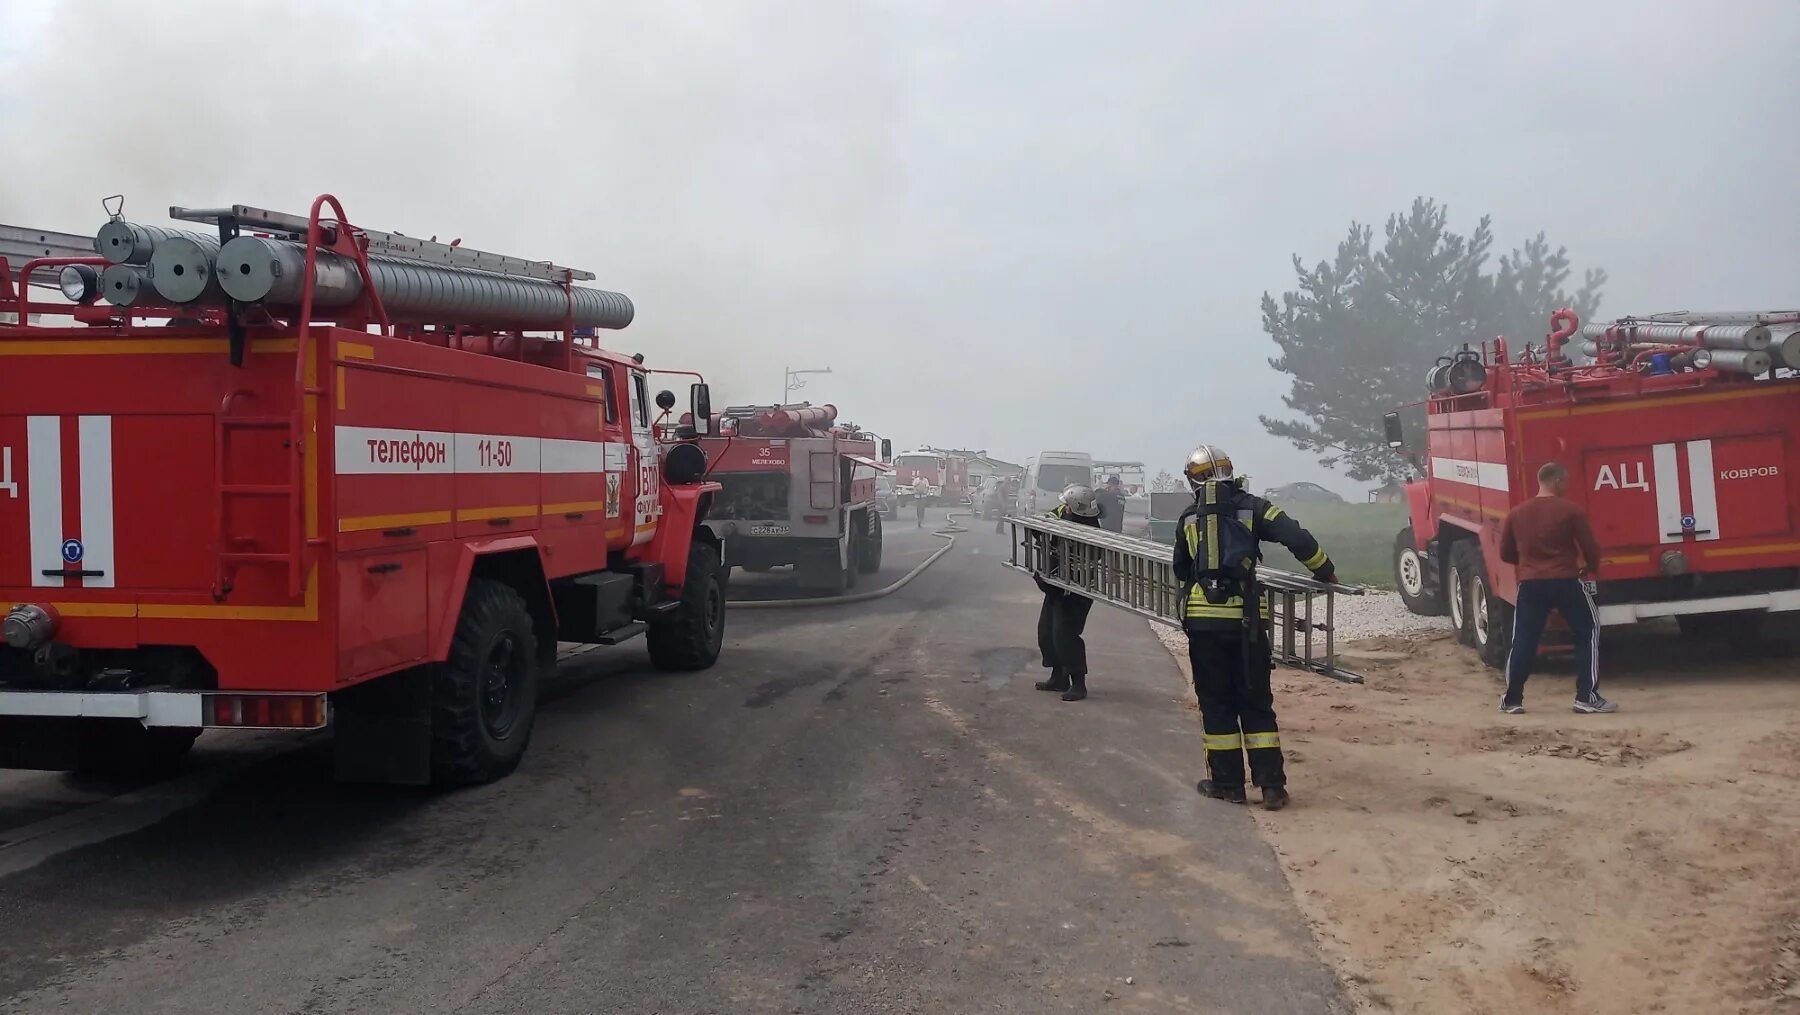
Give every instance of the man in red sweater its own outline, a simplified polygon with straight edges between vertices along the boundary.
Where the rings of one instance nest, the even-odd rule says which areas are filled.
[[[1551,461],[1538,470],[1539,495],[1515,507],[1504,520],[1500,548],[1501,560],[1515,565],[1519,581],[1511,648],[1506,668],[1507,686],[1499,711],[1509,714],[1523,713],[1523,690],[1535,659],[1542,632],[1551,610],[1555,609],[1572,629],[1576,670],[1575,713],[1612,713],[1618,705],[1601,697],[1597,688],[1599,614],[1581,579],[1599,574],[1599,546],[1583,509],[1565,497],[1570,476],[1563,465]]]

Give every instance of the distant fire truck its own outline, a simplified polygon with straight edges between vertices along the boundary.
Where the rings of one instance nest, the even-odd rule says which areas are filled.
[[[1767,613],[1800,610],[1800,532],[1795,528],[1800,483],[1800,312],[1676,314],[1581,326],[1574,312],[1557,311],[1545,346],[1510,356],[1504,339],[1446,356],[1430,371],[1424,447],[1416,447],[1394,412],[1386,420],[1390,445],[1415,455],[1426,477],[1406,485],[1411,524],[1395,539],[1395,577],[1408,607],[1421,614],[1447,613],[1460,634],[1490,665],[1503,666],[1509,649],[1516,576],[1498,556],[1499,524],[1511,507],[1536,493],[1536,470],[1548,460],[1563,463],[1572,473],[1570,496],[1588,510],[1604,554],[1595,599],[1600,624],[1617,625],[1670,616],[1692,634],[1732,638],[1752,636]],[[1589,362],[1578,366],[1568,354],[1568,344],[1579,333]]]
[[[249,208],[171,209],[171,217],[207,227],[193,232],[114,219],[81,251],[7,264],[0,248],[0,308],[26,324],[0,326],[0,766],[135,769],[174,762],[204,728],[334,728],[338,774],[353,781],[472,783],[503,776],[521,760],[533,728],[540,676],[553,667],[559,641],[611,644],[644,633],[653,666],[690,671],[714,664],[725,620],[717,538],[701,522],[720,486],[704,481],[705,459],[692,431],[656,441],[644,361],[592,345],[593,328],[625,328],[634,312],[625,295],[577,286],[587,272],[355,227],[327,194],[303,217]],[[49,278],[69,302],[33,301],[30,286]],[[693,419],[709,420],[707,387],[691,386]],[[676,396],[662,391],[654,402],[667,415]]]
[[[965,503],[969,492],[968,459],[929,447],[917,450],[902,452],[893,461],[896,490],[903,502],[910,502],[917,480],[922,478],[926,483],[928,503],[954,505]]]
[[[717,433],[701,441],[712,463],[708,477],[722,487],[706,524],[723,543],[725,566],[760,572],[781,565],[794,565],[802,583],[838,595],[855,585],[859,574],[873,574],[880,570],[883,544],[882,518],[877,508],[876,476],[889,468],[876,458],[877,437],[838,421],[838,410],[833,405],[804,405],[727,407],[718,421]],[[888,441],[880,441],[883,459],[892,451]]]

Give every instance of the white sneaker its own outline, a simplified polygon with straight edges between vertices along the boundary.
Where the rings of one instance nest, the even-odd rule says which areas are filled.
[[[1605,699],[1596,694],[1585,701],[1581,700],[1574,701],[1573,712],[1582,714],[1615,713],[1618,709],[1617,703]]]

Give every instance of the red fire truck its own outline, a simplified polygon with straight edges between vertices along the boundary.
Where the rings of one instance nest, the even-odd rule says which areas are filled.
[[[968,495],[968,480],[967,459],[928,447],[917,450],[903,452],[894,459],[894,476],[897,492],[903,503],[910,503],[917,479],[925,480],[930,503],[953,505],[964,503]]]
[[[348,780],[455,784],[495,779],[517,766],[532,732],[540,676],[555,664],[558,640],[610,644],[644,633],[655,667],[693,670],[714,664],[725,623],[717,538],[701,522],[716,491],[693,433],[657,442],[643,360],[598,349],[592,329],[626,327],[634,312],[626,296],[575,285],[587,272],[355,227],[327,194],[303,217],[249,208],[171,209],[171,217],[211,228],[190,231],[112,220],[94,241],[101,256],[54,256],[0,269],[0,308],[27,324],[0,327],[0,616],[0,765],[39,768],[128,768],[177,760],[204,728],[334,728],[338,775]],[[69,301],[49,305],[20,282],[49,274]],[[691,388],[694,420],[710,419],[704,383]],[[676,398],[663,391],[655,401],[666,415]]]
[[[723,543],[725,566],[757,572],[792,563],[804,584],[839,595],[855,585],[859,575],[879,572],[882,558],[882,520],[876,508],[876,474],[889,468],[876,458],[877,437],[838,421],[837,407],[802,405],[730,407],[718,419],[715,434],[702,440],[711,464],[708,478],[721,485],[706,524]],[[882,459],[891,453],[891,444],[882,440]]]
[[[1516,577],[1498,555],[1499,524],[1510,508],[1536,493],[1535,471],[1547,461],[1559,461],[1572,473],[1570,496],[1589,512],[1604,555],[1594,596],[1601,625],[1618,625],[1671,616],[1690,634],[1738,638],[1752,634],[1769,613],[1800,610],[1800,531],[1795,531],[1800,482],[1800,312],[1659,315],[1581,327],[1573,311],[1557,311],[1546,344],[1510,357],[1505,339],[1443,357],[1430,373],[1423,448],[1415,445],[1395,412],[1386,418],[1389,444],[1414,456],[1426,478],[1406,484],[1411,523],[1395,540],[1396,583],[1409,608],[1424,615],[1447,612],[1462,637],[1491,665],[1503,667],[1509,648]],[[1581,331],[1588,361],[1578,366],[1564,348]]]

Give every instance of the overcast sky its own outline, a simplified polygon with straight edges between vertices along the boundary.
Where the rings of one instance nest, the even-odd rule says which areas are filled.
[[[124,191],[132,217],[161,223],[166,205],[246,203],[302,212],[319,191],[337,193],[355,222],[588,268],[636,301],[638,322],[609,343],[661,365],[704,369],[720,402],[774,401],[786,366],[833,368],[800,393],[904,444],[986,448],[1012,460],[1051,447],[1175,466],[1199,440],[1225,444],[1261,485],[1304,478],[1360,493],[1257,426],[1286,390],[1258,316],[1259,295],[1293,285],[1289,256],[1327,257],[1352,219],[1378,223],[1422,193],[1446,202],[1460,231],[1491,212],[1503,248],[1542,228],[1575,262],[1611,272],[1604,313],[1800,304],[1800,1],[1305,3],[802,2],[480,3],[0,0],[0,222],[84,233],[99,227],[101,197]]]

